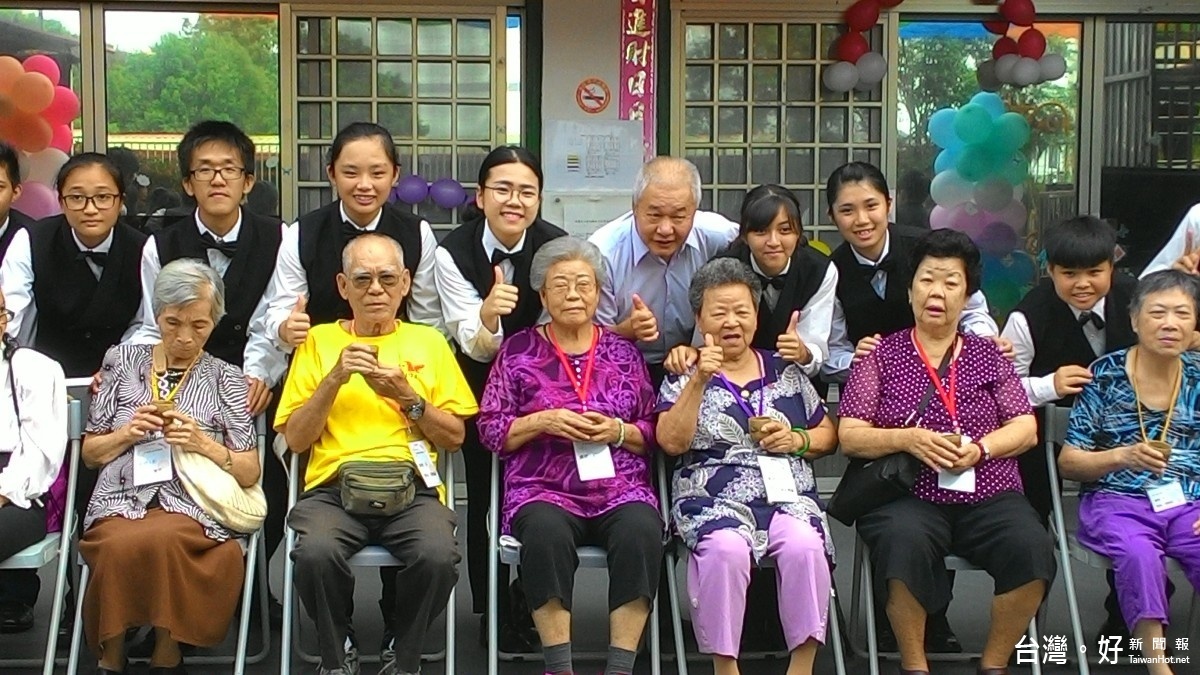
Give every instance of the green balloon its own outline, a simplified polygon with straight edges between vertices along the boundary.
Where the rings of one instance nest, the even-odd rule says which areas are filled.
[[[999,151],[1014,152],[1025,146],[1030,137],[1030,128],[1028,123],[1022,115],[1014,112],[1009,112],[1000,116],[994,123],[989,142]]]
[[[1028,177],[1029,173],[1029,164],[1023,154],[1019,152],[1011,156],[1000,171],[1001,176],[1013,185],[1022,185]]]
[[[960,176],[967,181],[973,183],[981,180],[991,173],[992,165],[992,160],[988,151],[983,145],[967,145],[963,150],[957,162],[956,167]]]
[[[969,144],[985,142],[993,131],[993,122],[990,113],[982,105],[972,103],[964,106],[956,113],[954,121],[954,131],[963,142]]]

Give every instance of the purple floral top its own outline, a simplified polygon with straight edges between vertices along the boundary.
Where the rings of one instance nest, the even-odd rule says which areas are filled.
[[[954,429],[948,412],[937,393],[933,394],[923,415],[916,417],[918,405],[930,382],[929,375],[912,341],[912,329],[905,329],[885,337],[871,354],[855,364],[841,393],[839,417],[865,420],[878,428],[922,427],[941,433],[952,433]],[[981,438],[1015,417],[1032,414],[1028,398],[1011,363],[1003,357],[989,339],[959,334],[964,341],[957,365],[957,389],[956,404],[962,433],[973,439]],[[940,504],[971,504],[983,502],[1002,492],[1023,492],[1016,457],[983,460],[976,468],[976,491],[970,493],[939,488],[936,473],[924,465],[913,488],[914,495],[923,500]]]
[[[542,434],[513,452],[503,450],[513,420],[533,413],[560,408],[583,412],[581,403],[552,345],[536,327],[524,329],[505,340],[497,356],[485,388],[477,423],[482,444],[501,458],[504,482],[501,528],[506,534],[517,511],[527,503],[538,501],[553,504],[582,519],[598,516],[620,505],[639,501],[657,509],[658,503],[651,480],[649,452],[654,446],[654,391],[643,356],[631,342],[608,330],[602,330],[598,341],[588,397],[588,409],[636,425],[646,441],[647,455],[641,456],[620,448],[611,449],[616,475],[610,479],[583,481],[578,478],[572,441]],[[573,368],[582,374],[587,360],[587,353],[566,355]]]

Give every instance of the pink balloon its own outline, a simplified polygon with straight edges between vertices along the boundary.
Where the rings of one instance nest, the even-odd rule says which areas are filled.
[[[24,72],[28,72],[40,73],[44,75],[49,79],[51,83],[56,85],[60,82],[61,72],[59,67],[52,57],[42,54],[39,54],[28,57],[23,63]]]
[[[68,124],[78,116],[80,111],[80,105],[78,97],[71,89],[58,85],[54,89],[54,95],[52,101],[40,114],[53,126]]]
[[[40,219],[61,213],[61,209],[56,196],[52,189],[43,184],[30,182],[22,185],[21,195],[14,201],[12,207],[35,219]]]
[[[53,128],[50,146],[63,152],[69,155],[73,153],[74,141],[73,131],[69,125],[64,124],[62,125],[57,125]]]
[[[987,222],[1002,222],[1012,228],[1012,230],[1022,236],[1026,227],[1028,215],[1027,210],[1021,202],[1013,200],[1004,208],[997,212],[992,212],[987,214]]]
[[[996,219],[977,207],[974,203],[965,202],[948,209],[937,205],[932,211],[930,217],[930,224],[932,229],[953,229],[965,233],[975,241],[981,236],[986,225]]]

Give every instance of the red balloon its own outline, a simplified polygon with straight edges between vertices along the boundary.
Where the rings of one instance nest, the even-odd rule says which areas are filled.
[[[835,48],[835,54],[838,60],[856,63],[865,54],[870,50],[868,42],[861,33],[851,32],[842,35],[837,41]]]
[[[23,67],[26,72],[36,72],[45,75],[52,83],[56,85],[60,82],[61,74],[60,68],[53,58],[44,54],[36,54],[25,59],[23,63]]]
[[[1045,36],[1038,29],[1029,29],[1020,35],[1017,42],[1019,54],[1023,57],[1035,59],[1039,59],[1045,54],[1047,43]]]
[[[1007,34],[1010,24],[1007,20],[1001,19],[984,21],[983,25],[987,31],[993,34],[1003,36]]]
[[[846,24],[851,30],[861,32],[868,30],[878,22],[880,11],[880,6],[878,0],[859,0],[845,10]]]
[[[993,59],[997,60],[1003,56],[1009,54],[1019,54],[1018,42],[1009,37],[1001,37],[994,43],[992,51]]]
[[[52,139],[49,146],[55,148],[69,155],[73,154],[74,144],[74,137],[72,129],[68,124],[62,124],[54,127],[52,134]]]
[[[80,104],[77,96],[71,89],[61,86],[55,86],[53,101],[40,114],[53,126],[68,124],[78,116],[80,111]]]
[[[1000,15],[1011,23],[1020,26],[1030,26],[1034,23],[1036,12],[1032,0],[1005,0],[1000,9]]]

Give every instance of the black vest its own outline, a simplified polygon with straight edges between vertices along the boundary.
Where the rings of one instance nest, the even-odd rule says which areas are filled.
[[[1066,365],[1087,366],[1100,356],[1095,354],[1069,305],[1056,295],[1052,280],[1045,279],[1022,299],[1015,309],[1023,313],[1028,324],[1035,354],[1029,371],[1030,377],[1043,377]],[[1129,314],[1129,307],[1136,281],[1120,272],[1114,271],[1112,287],[1106,297],[1104,317],[1105,350],[1111,352],[1135,345],[1136,339]]]
[[[778,336],[785,331],[794,311],[802,309],[818,291],[831,263],[829,258],[820,252],[806,245],[798,245],[792,257],[790,267],[785,278],[785,282],[773,311],[768,308],[765,302],[759,302],[757,329],[751,346],[771,351],[775,350]],[[743,241],[737,240],[716,256],[735,258],[751,267],[751,251]]]
[[[4,258],[11,243],[17,231],[23,228],[27,228],[35,222],[34,220],[22,213],[14,209],[10,209],[8,219],[8,226],[2,235],[0,235],[0,262]]]
[[[205,351],[234,365],[242,367],[250,322],[257,305],[264,294],[273,272],[281,237],[281,224],[277,219],[256,215],[243,208],[241,212],[242,221],[237,243],[237,250],[223,277],[226,293],[226,314],[217,325],[205,346]],[[182,258],[195,258],[208,265],[207,251],[192,215],[167,225],[154,237],[161,266]]]
[[[518,301],[513,313],[499,318],[505,337],[524,329],[536,325],[543,311],[543,306],[539,294],[531,287],[530,270],[533,256],[540,247],[553,239],[568,235],[564,230],[539,218],[527,229],[523,249],[511,259],[514,267],[513,285],[518,288]],[[473,285],[481,298],[486,298],[494,284],[494,268],[483,247],[482,240],[486,226],[485,218],[481,215],[461,225],[448,234],[440,245],[447,251],[465,279]],[[480,397],[491,367],[491,362],[481,363],[467,356],[459,350],[458,361],[468,382],[476,396]]]
[[[141,304],[140,259],[147,235],[119,222],[113,232],[113,240],[101,278],[97,280],[80,252],[65,217],[60,215],[37,222],[28,229],[30,233],[34,299],[37,309],[37,329],[33,347],[61,364],[67,377],[85,377],[93,375],[100,367],[107,349],[120,341]]]
[[[870,284],[873,273],[863,268],[857,260],[849,243],[843,243],[833,252],[831,259],[840,272],[836,293],[844,311],[849,342],[853,345],[864,337],[876,334],[886,335],[915,325],[908,294],[914,272],[910,259],[910,253],[915,239],[899,233],[895,227],[890,227],[888,259],[894,261],[895,268],[888,272],[884,299],[879,298]]]
[[[299,258],[306,274],[308,289],[307,311],[313,326],[351,317],[351,310],[348,302],[339,295],[335,278],[342,269],[342,253],[349,239],[343,232],[343,222],[340,211],[340,201],[336,201],[300,217],[298,225]],[[414,280],[421,254],[420,217],[403,211],[386,203],[375,232],[389,236],[399,242],[404,252],[404,266]],[[405,303],[401,304],[400,312],[404,313]]]

